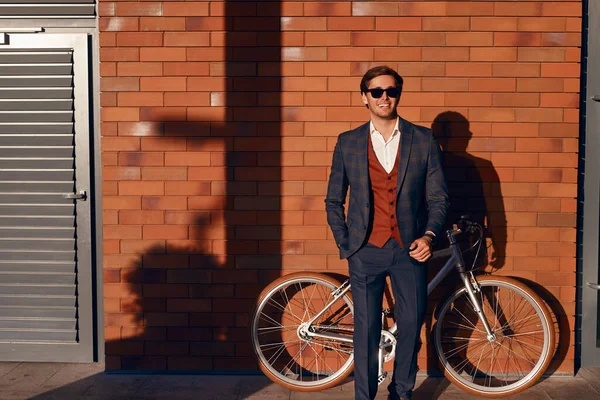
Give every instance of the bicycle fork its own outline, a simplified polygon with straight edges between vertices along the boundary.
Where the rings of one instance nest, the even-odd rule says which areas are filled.
[[[473,308],[484,327],[487,337],[488,341],[493,342],[496,338],[496,334],[492,330],[483,311],[481,303],[479,299],[475,294],[481,290],[478,284],[475,279],[471,280],[468,273],[464,271],[459,272],[460,277],[467,292],[469,300],[472,304]]]

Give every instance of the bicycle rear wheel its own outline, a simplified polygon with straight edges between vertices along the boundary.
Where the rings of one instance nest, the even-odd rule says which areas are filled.
[[[350,291],[339,297],[309,328],[305,323],[311,319],[334,299],[333,293],[342,283],[324,274],[302,272],[286,275],[276,280],[263,290],[259,298],[257,307],[252,319],[251,332],[252,343],[262,371],[273,381],[289,389],[300,391],[320,391],[336,385],[345,379],[353,370],[353,343],[311,336],[313,332],[339,335],[352,340],[353,328],[353,307]]]
[[[484,276],[477,278],[482,290],[475,294],[479,300],[491,329],[497,337],[493,340],[489,340],[483,326],[476,313],[464,287],[458,289],[441,307],[435,328],[435,347],[446,377],[455,384],[469,393],[490,398],[503,397],[519,393],[530,387],[542,376],[549,364],[554,353],[555,333],[551,317],[543,301],[533,290],[517,280],[505,277]]]

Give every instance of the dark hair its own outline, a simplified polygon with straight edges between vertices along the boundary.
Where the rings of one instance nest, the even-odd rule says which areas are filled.
[[[370,69],[365,73],[360,83],[360,87],[361,93],[366,93],[368,86],[369,82],[377,76],[388,75],[392,76],[396,82],[396,86],[402,91],[403,82],[403,78],[393,69],[389,67],[384,65],[385,66],[377,66]]]

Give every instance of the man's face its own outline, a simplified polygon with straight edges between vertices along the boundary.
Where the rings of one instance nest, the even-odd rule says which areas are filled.
[[[363,93],[362,97],[364,104],[368,105],[371,115],[374,116],[385,119],[392,119],[397,117],[396,108],[398,105],[400,96],[393,98],[388,96],[386,92],[379,98],[374,98],[370,92],[368,93]],[[368,89],[378,88],[383,89],[392,88],[396,87],[395,79],[390,75],[380,75],[371,80],[368,85]]]

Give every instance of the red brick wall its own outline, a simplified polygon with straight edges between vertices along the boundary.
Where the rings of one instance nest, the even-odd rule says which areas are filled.
[[[338,133],[361,124],[369,118],[358,93],[359,78],[370,66],[384,63],[397,69],[406,78],[399,112],[407,119],[430,127],[435,120],[447,158],[448,176],[456,210],[483,214],[494,243],[488,269],[495,267],[496,273],[524,277],[543,286],[562,326],[559,351],[553,368],[572,373],[575,287],[575,242],[581,1],[382,2],[223,2],[100,2],[104,272],[106,360],[108,369],[252,369],[256,367],[248,341],[248,321],[257,294],[271,279],[296,270],[347,273],[346,261],[340,261],[324,217],[324,198],[333,147]],[[425,368],[425,351],[419,362]]]

